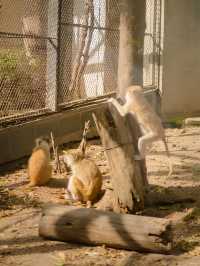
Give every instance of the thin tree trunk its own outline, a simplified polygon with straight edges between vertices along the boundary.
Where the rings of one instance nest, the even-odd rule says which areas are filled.
[[[124,95],[127,87],[134,84],[138,84],[143,85],[143,49],[145,26],[145,14],[146,0],[120,0],[120,44],[119,51],[118,74],[118,87],[120,95]]]

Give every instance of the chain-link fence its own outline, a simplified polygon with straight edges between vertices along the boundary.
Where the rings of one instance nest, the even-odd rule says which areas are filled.
[[[93,1],[87,0],[1,0],[0,11],[0,121],[46,113],[73,102],[101,96],[116,90],[117,86],[117,76],[119,41],[119,0],[97,0]],[[146,30],[144,46],[144,86],[157,85],[156,77],[158,70],[159,43],[160,17],[160,0],[147,0],[146,9]]]
[[[61,51],[60,64],[60,83],[59,96],[58,100],[59,104],[67,103],[71,101],[100,96],[115,90],[117,85],[117,62],[118,54],[119,32],[119,8],[117,0],[105,1],[107,0],[85,1],[76,0],[72,1],[62,1],[62,11],[60,25],[61,23],[61,32],[60,47]],[[90,4],[94,2],[93,6],[91,6],[89,11],[86,4]],[[74,83],[78,85],[72,88]],[[77,66],[78,59],[80,66]],[[86,20],[89,15],[89,21]],[[84,59],[86,63],[84,66]],[[82,74],[79,76],[80,71]]]

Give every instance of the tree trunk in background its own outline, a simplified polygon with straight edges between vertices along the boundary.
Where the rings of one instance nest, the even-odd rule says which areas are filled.
[[[120,43],[119,50],[118,73],[118,87],[119,93],[122,97],[124,95],[128,86],[135,84],[143,85],[143,49],[145,25],[146,0],[120,0]]]
[[[134,155],[138,154],[138,138],[142,135],[137,121],[131,115],[127,115],[123,120],[112,107],[110,110],[113,117],[115,117],[115,127],[117,134],[117,140],[115,144],[121,151],[117,157],[113,150],[113,155],[110,161],[110,165],[115,165],[112,170],[112,177],[115,199],[115,209],[119,209],[121,213],[125,210],[132,213],[138,209],[142,209],[145,195],[145,189],[148,184],[146,172],[146,165],[145,160],[139,161],[134,160]],[[118,88],[120,96],[124,96],[127,87],[134,84],[138,84],[143,85],[143,44],[144,42],[146,2],[145,0],[120,0],[120,39],[119,50],[118,73]],[[123,146],[125,142],[130,142],[130,143],[125,151]],[[135,194],[138,194],[139,201],[136,200]]]

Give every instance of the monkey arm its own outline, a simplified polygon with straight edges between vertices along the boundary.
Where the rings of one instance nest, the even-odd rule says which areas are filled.
[[[118,111],[122,117],[126,115],[126,112],[124,106],[120,105],[118,101],[114,98],[111,98],[107,101],[113,104]]]

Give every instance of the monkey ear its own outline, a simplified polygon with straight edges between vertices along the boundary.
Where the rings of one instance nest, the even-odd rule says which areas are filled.
[[[41,138],[37,138],[35,141],[36,145],[39,146],[40,145],[42,141],[41,142]]]
[[[44,136],[43,138],[49,145],[51,141],[52,140],[48,137],[50,136]]]

